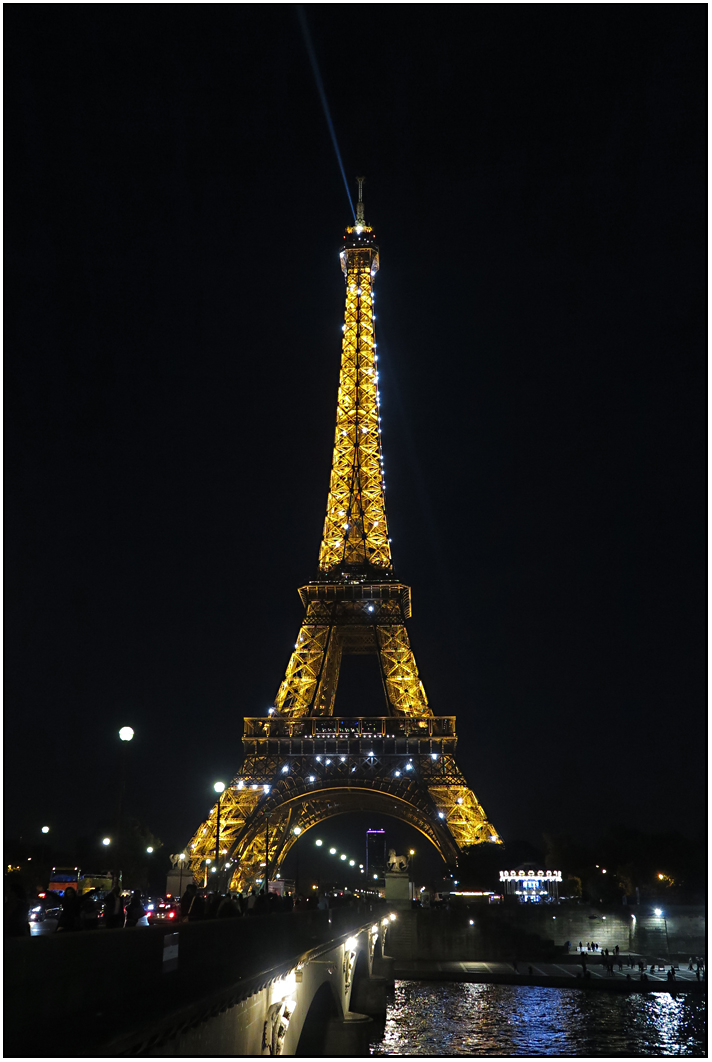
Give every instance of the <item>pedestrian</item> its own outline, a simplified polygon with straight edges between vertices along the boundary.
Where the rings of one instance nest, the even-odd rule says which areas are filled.
[[[254,915],[263,915],[269,913],[269,905],[267,896],[263,887],[257,895],[253,911]]]
[[[136,889],[132,894],[129,902],[126,907],[126,927],[135,927],[140,919],[146,914],[145,910],[143,906],[139,892]]]
[[[218,919],[240,917],[241,912],[233,896],[230,894],[222,898],[218,907],[216,916]]]
[[[694,967],[693,960],[691,956],[689,959],[688,969],[689,971],[693,971]]]
[[[197,921],[203,918],[205,905],[203,897],[198,892],[196,884],[191,882],[187,886],[180,903],[181,915],[181,920],[191,922]]]
[[[83,930],[89,930],[98,928],[99,909],[100,903],[98,893],[96,889],[92,889],[87,891],[81,899],[80,906],[80,925]]]
[[[534,969],[532,965],[530,965],[529,964],[528,969],[529,976],[534,976]]]
[[[671,968],[669,972],[670,977],[671,981],[676,979],[676,975],[675,968],[673,964],[671,964]]]
[[[318,909],[324,911],[328,911],[329,907],[328,893],[324,892],[320,894],[318,904]]]
[[[247,906],[248,914],[253,915],[255,914],[255,910],[254,910],[257,899],[257,895],[256,888],[253,886],[247,898]]]
[[[582,950],[583,946],[581,939],[578,944],[578,948],[579,952]]]
[[[219,892],[211,892],[206,895],[204,918],[207,919],[213,919],[217,917],[217,912],[221,902],[224,897]]]
[[[269,891],[267,895],[267,913],[272,914],[279,912],[281,909],[281,897],[275,892]]]
[[[125,917],[124,906],[120,888],[116,884],[104,898],[104,924],[107,929],[123,928]]]
[[[615,955],[618,956],[620,950],[618,945],[617,944],[614,948]]]
[[[699,964],[698,964],[695,971],[697,980],[700,981],[701,977],[701,973],[700,969]]]
[[[62,902],[62,910],[58,921],[57,932],[64,931],[77,931],[80,927],[80,903],[75,889],[71,886],[67,886],[64,891]]]
[[[618,967],[619,971],[623,971],[623,963],[622,958],[620,955],[618,958]]]
[[[15,881],[6,879],[4,905],[4,935],[18,937],[31,936],[31,931],[29,921],[29,907],[24,888],[19,881]]]
[[[289,912],[293,911],[294,906],[294,902],[292,894],[288,891],[287,891],[284,898],[284,904],[283,906],[284,910]]]

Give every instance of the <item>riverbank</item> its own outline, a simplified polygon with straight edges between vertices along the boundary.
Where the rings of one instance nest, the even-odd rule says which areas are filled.
[[[667,980],[667,970],[660,973],[646,972],[647,980],[642,980],[638,970],[625,967],[621,970],[615,969],[613,975],[607,972],[604,964],[593,962],[587,963],[585,977],[580,963],[526,962],[511,963],[499,962],[396,960],[394,966],[394,978],[401,981],[447,981],[589,990],[626,994],[655,992],[676,995],[683,993],[706,995],[706,981],[697,979],[693,970],[678,969],[674,980]]]

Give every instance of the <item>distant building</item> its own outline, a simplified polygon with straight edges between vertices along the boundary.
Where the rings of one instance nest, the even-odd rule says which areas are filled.
[[[536,864],[526,863],[513,870],[500,871],[499,877],[506,896],[516,897],[521,903],[558,903],[558,885],[562,878],[561,871],[544,870],[537,868]]]
[[[369,882],[373,881],[375,875],[379,879],[383,878],[385,874],[387,861],[386,852],[386,838],[384,829],[374,830],[369,829],[366,833],[366,871]]]

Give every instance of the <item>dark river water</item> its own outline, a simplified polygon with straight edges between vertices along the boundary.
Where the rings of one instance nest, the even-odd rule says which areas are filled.
[[[460,1056],[472,1055],[617,1057],[682,1055],[704,1058],[706,1052],[705,997],[684,994],[616,995],[603,992],[465,983],[397,981],[394,1000],[389,1004],[383,1037],[369,1046],[371,1055]]]

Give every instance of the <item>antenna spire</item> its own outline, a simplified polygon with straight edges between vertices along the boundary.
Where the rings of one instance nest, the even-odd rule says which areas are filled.
[[[357,177],[356,179],[358,183],[358,199],[356,207],[356,221],[357,225],[365,225],[364,214],[363,191],[363,184],[365,180],[365,177]]]

